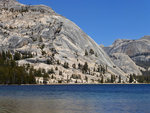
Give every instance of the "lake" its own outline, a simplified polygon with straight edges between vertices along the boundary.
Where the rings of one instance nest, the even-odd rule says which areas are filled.
[[[146,84],[128,85],[123,84],[121,85],[109,84],[107,85],[49,85],[37,86],[39,85],[21,86],[0,86],[0,113],[150,113],[150,85]]]

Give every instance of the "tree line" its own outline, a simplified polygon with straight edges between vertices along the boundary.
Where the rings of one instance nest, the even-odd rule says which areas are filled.
[[[135,76],[137,75],[134,74],[130,75],[129,82],[129,83],[133,83],[134,79],[135,80],[140,83],[150,83],[150,71],[146,70],[148,71],[142,71],[142,75]]]
[[[27,65],[19,66],[17,62],[15,61],[19,59],[20,59],[20,55],[18,53],[12,54],[8,51],[6,52],[2,51],[0,54],[0,84],[36,84],[36,80],[35,78],[36,76],[41,77],[43,77],[45,81],[48,77],[48,73],[43,69],[42,71],[42,69],[36,70],[28,64]]]

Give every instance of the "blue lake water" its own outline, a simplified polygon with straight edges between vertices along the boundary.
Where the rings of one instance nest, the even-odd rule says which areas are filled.
[[[44,85],[46,86],[0,86],[0,113],[150,113],[150,85],[54,85],[48,86]]]

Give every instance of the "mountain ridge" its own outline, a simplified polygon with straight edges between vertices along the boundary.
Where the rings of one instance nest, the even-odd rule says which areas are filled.
[[[107,47],[105,47],[103,48],[106,53],[107,51],[107,53],[110,57],[111,55],[116,53],[117,54],[123,54],[128,56],[131,58],[126,62],[130,62],[134,61],[134,63],[138,66],[140,66],[138,70],[136,70],[137,76],[140,70],[144,71],[148,70],[148,69],[150,66],[149,64],[150,60],[150,36],[146,35],[148,36],[145,36],[141,38],[136,40],[120,39],[116,40],[113,44]],[[133,65],[132,66],[134,65],[133,63],[129,66]],[[124,61],[119,61],[122,62]],[[127,66],[126,69],[128,68]],[[135,65],[134,67],[136,67]]]
[[[61,81],[63,83],[98,83],[101,81],[106,82],[110,79],[113,74],[117,77],[114,82],[118,83],[121,76],[121,82],[128,82],[129,79],[127,74],[125,73],[116,66],[114,64],[109,57],[98,44],[79,28],[77,25],[66,18],[60,15],[55,13],[52,9],[46,6],[42,5],[30,6],[21,4],[15,1],[11,0],[8,3],[8,5],[0,10],[1,15],[0,16],[0,45],[1,51],[11,51],[12,54],[19,53],[22,59],[17,60],[19,65],[23,65],[28,64],[36,69],[45,69],[46,73],[51,69],[55,70],[53,74],[49,74],[49,77],[46,82],[49,84],[52,83],[57,83]],[[37,77],[37,81],[43,81],[43,79]],[[25,58],[22,56],[33,56],[30,58]],[[55,68],[59,68],[56,71]]]

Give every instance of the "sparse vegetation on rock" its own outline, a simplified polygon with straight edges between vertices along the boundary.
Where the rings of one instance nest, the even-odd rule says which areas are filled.
[[[110,78],[107,74],[109,75],[113,73],[116,77],[122,76],[122,81],[126,81],[126,77],[125,73],[116,66],[116,68],[113,68],[114,65],[109,58],[105,52],[88,36],[76,25],[72,22],[64,17],[55,13],[52,9],[46,6],[39,5],[35,6],[23,5],[15,1],[12,2],[8,2],[5,6],[0,2],[0,36],[1,34],[0,41],[0,52],[5,51],[11,51],[12,55],[8,54],[7,58],[10,62],[12,58],[16,62],[12,62],[12,65],[17,65],[18,67],[25,66],[25,72],[28,76],[28,74],[33,75],[34,79],[38,84],[63,83],[99,83],[103,76],[103,82]],[[7,57],[3,54],[5,61]]]
[[[63,67],[67,69],[69,68],[69,63],[65,62],[64,63]]]

